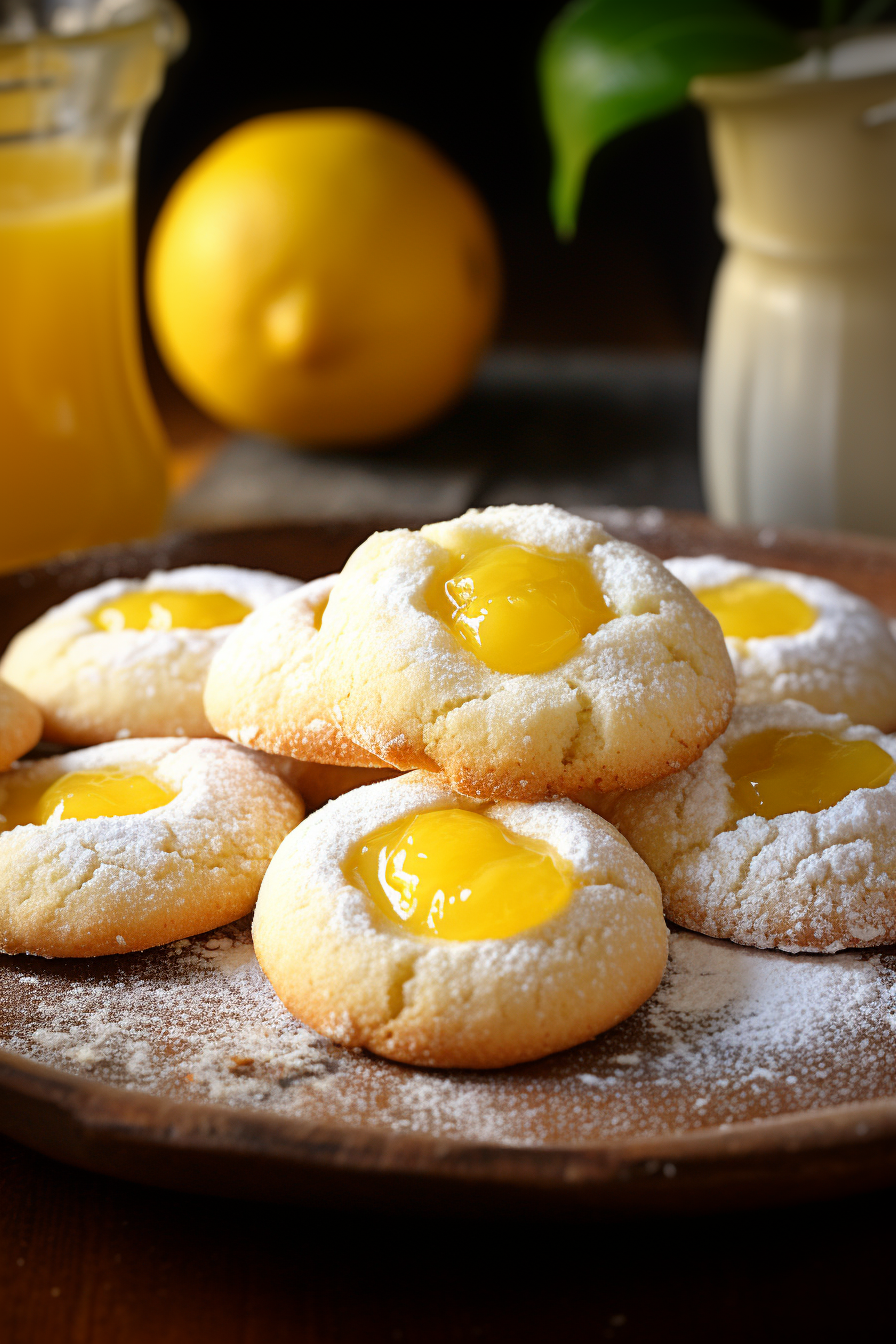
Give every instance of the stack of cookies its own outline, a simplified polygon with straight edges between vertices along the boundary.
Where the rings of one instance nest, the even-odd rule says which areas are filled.
[[[660,891],[652,873],[618,831],[573,798],[579,790],[634,790],[690,765],[727,726],[734,699],[734,676],[719,625],[708,611],[655,557],[609,536],[599,524],[544,506],[491,508],[420,530],[376,534],[357,550],[339,576],[285,595],[243,622],[214,659],[205,692],[206,712],[215,728],[247,746],[343,766],[387,766],[406,773],[342,797],[303,823],[280,848],[265,877],[252,929],[256,952],[276,991],[294,1014],[335,1040],[405,1061],[446,1066],[493,1066],[534,1058],[589,1038],[627,1016],[654,991],[665,967],[667,944]]]
[[[271,759],[217,739],[201,705],[210,660],[240,620],[298,585],[290,579],[218,565],[151,574],[146,580],[113,580],[72,597],[19,634],[3,656],[0,689],[0,763],[6,765],[43,735],[49,742],[84,748],[21,763],[0,776],[0,951],[48,956],[90,956],[136,951],[203,932],[251,912],[269,861],[284,838],[303,819],[303,802]]]
[[[896,840],[896,642],[871,605],[822,580],[705,557],[662,562],[589,521],[549,506],[506,506],[426,527],[372,535],[338,574],[306,584],[252,571],[206,566],[102,585],[54,609],[14,640],[0,666],[0,754],[0,947],[55,957],[132,950],[207,929],[256,908],[252,932],[260,963],[289,1011],[336,1041],[409,1063],[489,1068],[535,1058],[585,1040],[631,1014],[658,986],[667,956],[666,916],[692,929],[756,946],[824,952],[896,939]],[[87,749],[7,768],[41,732],[53,741]]]

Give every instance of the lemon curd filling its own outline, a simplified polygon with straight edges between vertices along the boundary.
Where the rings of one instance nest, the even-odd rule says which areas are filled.
[[[347,879],[367,893],[384,916],[413,934],[459,941],[510,937],[540,924],[563,911],[574,888],[571,872],[546,844],[514,835],[492,819],[459,807],[425,812],[373,832],[353,847],[343,867]]]
[[[0,806],[0,831],[27,824],[42,825],[51,820],[84,820],[96,818],[141,814],[165,805],[176,796],[145,774],[112,769],[98,771],[77,771],[64,774],[48,786],[11,783],[6,797]]]
[[[695,594],[699,601],[710,610],[719,622],[724,636],[744,639],[795,635],[811,629],[817,617],[815,609],[784,585],[760,578],[746,577],[716,586],[697,590]]]
[[[833,806],[856,789],[881,787],[887,783],[896,769],[896,763],[890,755],[874,743],[866,740],[844,741],[822,732],[769,729],[746,737],[735,743],[727,752],[726,769],[732,781],[732,796],[744,815],[759,815],[770,819],[796,810],[816,813]]]
[[[560,556],[525,545],[494,542],[456,554],[450,571],[436,576],[428,594],[429,605],[452,630],[458,641],[494,671],[529,675],[559,666],[577,650],[583,638],[614,617],[586,561],[574,556]]]
[[[173,628],[206,629],[239,623],[253,610],[248,605],[222,592],[206,592],[196,593],[168,590],[141,590],[128,593],[100,607],[92,616],[93,623],[100,629],[109,632],[117,632],[126,629],[145,630],[169,630]]]

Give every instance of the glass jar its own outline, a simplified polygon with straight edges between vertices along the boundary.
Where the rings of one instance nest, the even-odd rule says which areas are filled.
[[[121,4],[113,0],[0,0],[0,502],[0,571],[44,560],[62,551],[147,536],[160,527],[166,500],[166,442],[146,379],[140,344],[133,214],[137,149],[145,114],[162,87],[165,64],[185,46],[186,24],[179,10],[167,0]]]

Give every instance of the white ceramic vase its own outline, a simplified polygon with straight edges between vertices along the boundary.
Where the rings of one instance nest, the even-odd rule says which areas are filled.
[[[691,92],[708,114],[710,142],[720,195],[719,226],[728,248],[715,283],[704,362],[701,399],[701,447],[704,488],[711,514],[726,524],[802,525],[896,535],[896,32],[839,43],[829,53],[813,52],[796,64],[759,75],[700,78]]]

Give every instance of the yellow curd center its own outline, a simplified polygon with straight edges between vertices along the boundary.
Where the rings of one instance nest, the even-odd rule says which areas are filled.
[[[94,623],[99,629],[110,632],[132,629],[169,630],[173,628],[206,629],[240,623],[252,610],[248,605],[222,592],[193,593],[168,590],[140,591],[129,593],[102,606],[92,617]]]
[[[145,774],[110,769],[102,771],[78,771],[65,774],[47,787],[12,783],[6,798],[0,806],[0,831],[27,824],[42,825],[51,820],[85,820],[94,818],[141,814],[165,805],[176,796]]]
[[[459,807],[422,813],[374,832],[354,846],[343,868],[348,879],[368,894],[385,917],[414,934],[460,941],[509,937],[540,924],[558,914],[569,901],[574,886],[571,874],[547,845],[512,834],[494,820]]]
[[[614,617],[587,563],[578,557],[554,555],[526,545],[493,544],[457,555],[450,574],[441,573],[433,582],[428,597],[430,607],[444,620],[460,643],[495,671],[516,674],[538,673],[558,666],[577,650],[583,638]]]
[[[866,740],[842,741],[826,733],[806,731],[793,732],[780,729],[769,729],[743,738],[732,746],[727,755],[726,770],[733,782],[732,796],[744,815],[759,815],[770,819],[794,811],[818,812],[833,806],[856,789],[881,787],[887,783],[896,769],[896,763],[890,755],[874,743]]]
[[[722,585],[697,590],[695,594],[702,604],[708,608],[717,619],[725,636],[745,639],[795,635],[812,628],[818,613],[799,596],[784,585],[760,578],[741,578]]]

